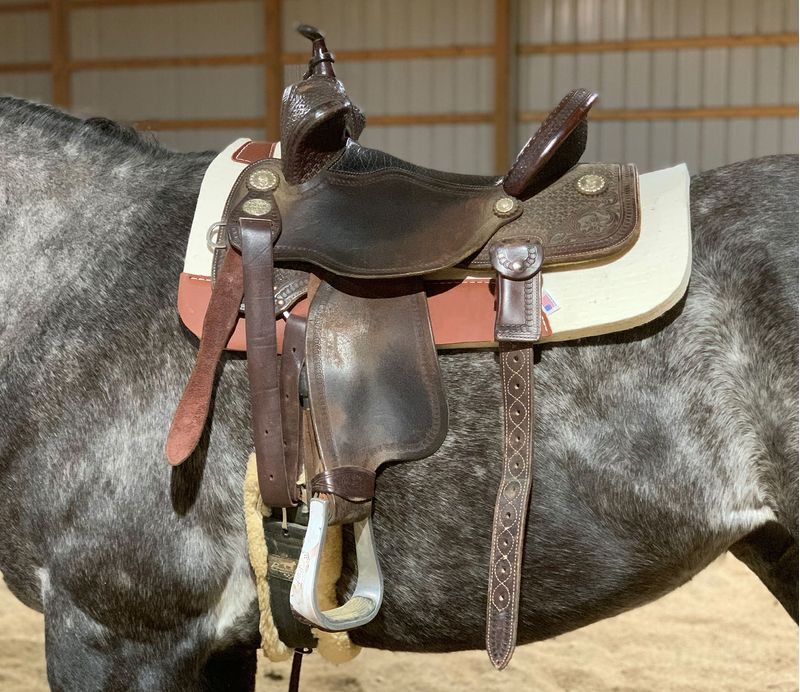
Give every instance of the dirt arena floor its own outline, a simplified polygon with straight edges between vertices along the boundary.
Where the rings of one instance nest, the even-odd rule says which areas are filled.
[[[415,691],[434,692],[523,690],[585,692],[702,692],[798,691],[797,629],[789,617],[754,576],[732,556],[725,556],[680,590],[651,605],[552,640],[519,648],[507,671],[495,673],[483,652],[436,655],[402,654],[365,650],[352,662],[336,668],[313,654],[305,661],[301,689],[305,692]],[[47,689],[42,616],[22,606],[2,587],[0,594],[0,692],[39,692]],[[256,690],[283,692],[287,687],[289,664],[260,663]]]

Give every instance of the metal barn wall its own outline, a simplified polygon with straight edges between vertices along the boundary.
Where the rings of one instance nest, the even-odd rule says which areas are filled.
[[[336,66],[350,93],[373,121],[361,140],[422,164],[469,172],[491,172],[530,136],[542,116],[574,85],[600,90],[585,158],[634,161],[645,171],[686,160],[694,171],[757,155],[798,151],[797,2],[791,0],[386,0],[282,0],[283,81],[297,79],[304,69],[291,58],[309,47],[292,29],[300,20],[324,27],[334,52],[356,54],[353,60],[341,59]],[[20,0],[0,0],[0,92],[48,102],[66,102],[77,115],[102,115],[156,129],[164,144],[181,149],[219,148],[237,136],[263,137],[268,111],[279,108],[265,86],[263,57],[268,51],[264,0],[173,3],[149,0],[29,0],[28,11],[20,11]],[[499,80],[496,20],[499,6],[507,7],[510,92],[514,94],[505,140],[497,131],[505,126],[496,109],[495,83]],[[57,93],[59,67],[49,61],[61,35],[70,68]]]
[[[573,85],[592,87],[602,95],[595,108],[632,110],[726,108],[798,104],[798,67],[797,46],[764,46],[723,47],[617,51],[613,50],[522,56],[519,65],[519,106],[522,111],[547,109]],[[600,44],[607,42],[745,35],[797,32],[797,1],[787,0],[522,0],[520,19],[520,40],[541,44]],[[734,161],[779,152],[795,153],[798,149],[797,115],[789,117],[757,117],[606,120],[593,122],[585,158],[634,161],[643,170],[653,170],[685,160],[693,171],[708,169]],[[522,142],[530,134],[531,124],[519,124],[517,142]]]

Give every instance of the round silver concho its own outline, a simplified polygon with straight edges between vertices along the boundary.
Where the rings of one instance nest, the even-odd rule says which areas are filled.
[[[517,208],[517,200],[510,197],[502,197],[495,202],[494,207],[494,213],[500,217],[506,217],[515,213]]]
[[[278,187],[279,183],[278,175],[273,171],[266,169],[255,170],[248,178],[247,183],[249,188],[259,191],[273,191]]]
[[[583,195],[596,195],[601,193],[606,187],[606,181],[602,176],[595,174],[586,174],[579,178],[576,183],[577,188]]]
[[[253,198],[248,200],[243,204],[242,209],[245,213],[255,216],[263,216],[269,213],[273,206],[266,200],[258,198]]]

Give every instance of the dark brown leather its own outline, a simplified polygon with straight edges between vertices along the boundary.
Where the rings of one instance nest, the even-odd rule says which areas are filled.
[[[530,344],[500,343],[500,355],[504,418],[503,470],[494,513],[490,563],[490,575],[487,602],[487,621],[486,644],[490,659],[496,668],[503,669],[511,659],[516,643],[521,561],[533,473],[533,350]]]
[[[586,89],[574,89],[568,93],[546,119],[520,152],[511,168],[503,179],[502,184],[506,193],[522,200],[532,197],[557,179],[578,162],[585,148],[587,132],[586,117],[598,95]]]
[[[242,163],[248,164],[253,162],[271,157],[275,149],[275,143],[271,142],[266,142],[250,141],[241,146],[232,156],[232,160]]]
[[[226,257],[204,319],[202,336],[194,367],[173,418],[167,438],[165,452],[170,465],[178,465],[191,455],[201,437],[209,411],[216,371],[221,355],[236,324],[243,293],[242,258],[235,250]]]
[[[493,266],[497,271],[497,298],[495,332],[497,342],[512,341],[537,342],[541,337],[541,269],[543,258],[542,247],[537,243],[532,243],[524,239],[507,239],[492,246],[491,254]]]
[[[438,449],[447,433],[447,408],[421,280],[409,279],[402,282],[358,281],[337,280],[336,288],[326,281],[322,282],[309,308],[306,351],[309,392],[316,435],[324,469],[329,470],[343,466],[354,466],[374,471],[385,461],[425,458]]]
[[[631,164],[577,164],[557,182],[522,204],[523,212],[518,219],[499,230],[492,239],[469,263],[469,269],[487,269],[491,267],[490,246],[508,238],[522,238],[541,243],[543,250],[545,267],[575,262],[602,259],[619,254],[634,244],[639,235],[640,223],[640,206],[638,190],[638,175],[635,167]],[[598,176],[604,180],[604,188],[599,193],[588,195],[580,191],[579,182],[587,176]]]
[[[323,493],[337,495],[353,502],[361,502],[373,499],[374,494],[375,480],[375,472],[364,468],[352,466],[343,466],[322,471],[313,478],[310,485],[312,494],[319,494]]]
[[[357,139],[364,127],[364,117],[360,110],[350,101],[341,83],[334,77],[326,75],[314,75],[289,87],[284,92],[281,113],[282,167],[286,181],[292,184],[298,184],[310,179],[334,158],[338,155],[348,138]]]
[[[238,220],[241,232],[245,293],[245,299],[248,305],[247,360],[251,399],[251,413],[260,491],[265,504],[270,507],[293,507],[299,499],[297,477],[290,477],[284,462],[284,450],[280,387],[277,356],[277,340],[273,307],[273,241],[277,234],[273,221],[243,217]]]
[[[405,276],[432,272],[454,266],[470,255],[469,268],[480,269],[490,268],[489,245],[509,237],[525,237],[543,244],[546,266],[603,258],[619,253],[632,245],[638,236],[640,218],[636,169],[633,165],[601,164],[580,164],[551,186],[517,208],[510,217],[497,216],[493,206],[502,195],[496,186],[480,187],[475,179],[442,174],[430,191],[428,183],[387,160],[385,155],[349,145],[349,165],[361,165],[374,158],[387,168],[366,168],[363,174],[324,171],[319,174],[320,183],[311,190],[293,187],[283,182],[274,195],[281,213],[283,230],[275,248],[276,261],[309,262],[334,273],[365,278]],[[599,175],[606,183],[600,194],[586,195],[579,191],[578,183],[586,175]],[[245,169],[247,173],[266,167],[279,172],[277,161],[268,159]],[[235,223],[228,231],[233,247],[241,247]],[[248,196],[246,185],[238,184],[235,195]],[[415,205],[408,204],[407,199],[416,199]],[[447,225],[435,223],[447,218]]]
[[[371,152],[350,141],[340,161],[322,170],[306,185],[294,186],[283,180],[274,195],[281,214],[282,232],[275,248],[276,261],[308,262],[339,275],[363,278],[400,277],[424,274],[451,267],[478,251],[499,229],[521,213],[521,207],[509,215],[496,215],[495,203],[505,195],[498,186],[475,185],[475,178],[418,169],[378,152]],[[280,175],[279,161],[267,159],[246,170],[269,169]],[[233,247],[240,247],[236,226],[227,230]],[[368,165],[375,160],[382,162],[378,168]],[[235,194],[246,194],[245,188]]]
[[[275,283],[274,296],[274,309],[276,317],[288,312],[305,296],[308,277],[308,273],[297,269],[282,267],[275,267],[274,274]],[[215,283],[229,248],[225,247],[215,248],[212,260],[211,275],[212,285]],[[244,301],[240,307],[241,312],[245,311]]]
[[[282,425],[284,449],[283,463],[287,480],[293,479],[296,483],[304,463],[301,456],[302,423],[300,393],[300,378],[305,359],[305,342],[306,320],[304,316],[293,314],[286,319],[280,367]],[[299,488],[292,493],[293,498],[299,497]],[[274,462],[270,459],[264,459],[268,466]]]

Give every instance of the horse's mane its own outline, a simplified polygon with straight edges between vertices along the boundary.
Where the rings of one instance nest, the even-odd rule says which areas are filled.
[[[160,156],[171,156],[177,153],[166,148],[157,141],[155,134],[138,132],[131,126],[124,125],[107,118],[99,116],[80,118],[65,112],[55,107],[11,96],[0,96],[0,138],[3,134],[3,130],[10,125],[12,131],[21,126],[40,132],[44,137],[51,138],[55,134],[61,139],[80,140],[89,145],[104,146],[122,146],[139,153]]]

